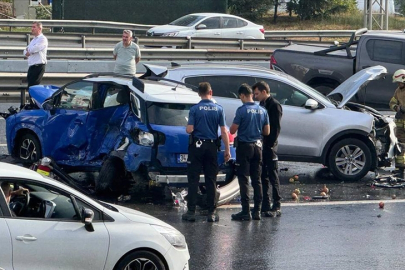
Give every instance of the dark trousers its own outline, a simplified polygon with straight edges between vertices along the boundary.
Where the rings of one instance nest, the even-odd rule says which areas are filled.
[[[216,181],[218,170],[217,154],[218,150],[216,143],[207,141],[202,143],[202,144],[198,149],[194,143],[189,146],[188,167],[188,209],[191,211],[195,211],[198,192],[201,171],[203,171],[205,178],[205,184],[206,190],[208,211],[211,212],[215,210],[216,206],[215,196],[216,192]]]
[[[278,164],[276,150],[275,148],[271,149],[265,148],[262,153],[263,157],[263,162],[261,179],[263,188],[263,196],[262,211],[268,211],[271,209],[270,190],[270,183],[272,187],[272,193],[273,203],[278,204],[281,199],[279,187],[280,185],[278,174]]]
[[[239,142],[238,146],[236,150],[236,162],[237,174],[240,188],[240,192],[242,209],[243,212],[249,211],[249,175],[254,192],[254,204],[255,210],[260,210],[263,194],[262,196],[261,171],[262,154],[261,147],[253,143],[245,143]]]
[[[37,64],[35,65],[31,65],[28,70],[27,74],[27,78],[28,88],[31,86],[40,84],[44,74],[45,70],[45,64]]]

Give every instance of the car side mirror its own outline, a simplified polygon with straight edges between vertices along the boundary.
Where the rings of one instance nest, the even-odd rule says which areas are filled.
[[[94,216],[94,212],[90,209],[86,208],[82,208],[81,219],[82,223],[84,223],[87,231],[92,232],[94,231],[93,225],[92,224]]]
[[[205,29],[208,27],[204,24],[200,24],[196,26],[197,31],[198,30]]]
[[[305,108],[308,109],[314,110],[318,108],[318,102],[312,99],[308,99],[305,104]]]

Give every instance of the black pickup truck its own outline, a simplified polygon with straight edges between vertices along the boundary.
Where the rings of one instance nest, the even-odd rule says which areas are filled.
[[[405,34],[400,31],[368,31],[365,27],[353,33],[350,39],[347,43],[332,46],[293,44],[286,47],[275,50],[270,60],[270,68],[282,71],[293,76],[324,94],[328,94],[332,90],[352,75],[360,70],[371,66],[380,65],[386,67],[388,72],[386,76],[379,80],[370,82],[364,89],[358,92],[353,101],[373,107],[380,110],[389,109],[388,104],[397,86],[392,83],[392,75],[396,70],[405,68]]]

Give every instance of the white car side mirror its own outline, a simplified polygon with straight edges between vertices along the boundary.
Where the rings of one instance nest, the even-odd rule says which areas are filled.
[[[314,110],[318,108],[318,102],[312,99],[308,99],[305,104],[305,108],[308,109]]]
[[[197,31],[198,30],[205,29],[208,27],[204,24],[200,24],[196,26]]]

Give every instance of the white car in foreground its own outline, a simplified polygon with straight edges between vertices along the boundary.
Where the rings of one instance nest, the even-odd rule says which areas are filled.
[[[79,269],[83,270],[116,269],[168,269],[181,270],[188,269],[189,252],[184,236],[173,227],[151,216],[131,209],[94,200],[59,182],[41,175],[35,172],[18,166],[0,162],[0,183],[8,182],[14,189],[22,187],[30,190],[23,196],[13,196],[9,205],[5,199],[4,193],[0,191],[0,269],[12,269],[16,270],[27,269]]]
[[[192,14],[186,15],[168,24],[154,27],[148,30],[146,36],[187,37],[222,38],[247,39],[264,39],[264,29],[262,25],[255,24],[245,19],[233,15],[216,13],[196,13]]]

